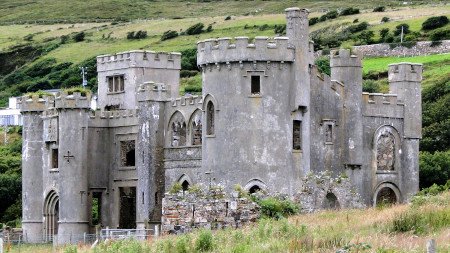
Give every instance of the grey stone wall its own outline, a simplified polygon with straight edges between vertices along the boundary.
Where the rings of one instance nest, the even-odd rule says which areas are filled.
[[[413,47],[397,46],[393,47],[388,44],[376,44],[370,45],[354,46],[353,48],[359,52],[365,57],[377,57],[400,56],[416,56],[434,54],[441,54],[450,52],[450,40],[443,40],[440,44],[433,46],[431,41],[423,41],[417,42]]]

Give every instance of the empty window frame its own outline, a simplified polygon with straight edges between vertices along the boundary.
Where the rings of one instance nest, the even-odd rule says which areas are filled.
[[[113,76],[109,76],[107,77],[108,87],[108,91],[109,93],[122,92],[124,91],[124,75],[115,75]]]
[[[131,167],[135,166],[135,141],[133,140],[129,140],[131,141],[121,141],[121,166],[124,167]]]
[[[325,124],[325,140],[327,144],[332,144],[333,142],[333,124]]]
[[[58,149],[54,148],[52,149],[51,150],[51,167],[54,169],[59,168],[58,153]]]
[[[214,105],[212,101],[209,101],[207,104],[206,119],[207,117],[207,133],[205,134],[210,135],[214,135],[215,119]]]
[[[302,132],[301,125],[301,121],[299,120],[293,120],[293,150],[299,150],[303,149],[301,147],[302,138],[301,133]]]
[[[259,95],[260,93],[260,89],[261,87],[260,82],[261,80],[259,75],[254,75],[252,76],[251,77],[251,94],[254,95]]]

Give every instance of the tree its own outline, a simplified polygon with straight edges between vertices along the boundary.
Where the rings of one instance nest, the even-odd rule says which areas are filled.
[[[409,26],[409,25],[405,23],[401,23],[403,24],[400,24],[396,26],[396,30],[394,31],[394,35],[397,36],[401,34],[402,32],[402,26],[403,28],[403,34],[407,34],[410,33]]]
[[[422,23],[422,30],[431,30],[442,27],[448,24],[449,23],[449,19],[445,16],[439,16],[437,17],[433,17],[429,18]]]
[[[186,29],[185,33],[188,35],[193,35],[200,34],[205,31],[202,29],[204,28],[204,24],[202,23],[198,23],[193,25],[192,26],[187,29]]]
[[[390,32],[389,28],[384,28],[380,30],[379,33],[380,37],[380,41],[385,42],[386,42],[386,39],[389,34],[389,30]]]

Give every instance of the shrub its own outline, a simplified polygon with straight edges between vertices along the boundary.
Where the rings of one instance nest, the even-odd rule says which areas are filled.
[[[203,229],[205,230],[201,230],[199,235],[195,243],[195,248],[196,250],[201,252],[210,251],[213,249],[213,237],[211,231],[209,230]]]
[[[178,32],[170,30],[166,31],[165,31],[161,37],[161,41],[163,41],[177,37],[179,35]]]
[[[138,39],[143,39],[147,37],[147,31],[140,30],[136,32],[134,31],[128,32],[127,35],[127,39],[131,40]]]
[[[380,39],[381,41],[385,42],[386,38],[389,34],[389,28],[384,28],[379,31]]]
[[[319,18],[318,17],[314,17],[310,19],[309,20],[309,25],[311,26],[319,22]]]
[[[172,186],[170,190],[169,191],[170,194],[174,194],[179,192],[183,190],[183,188],[180,182],[175,182]]]
[[[202,88],[201,86],[193,85],[187,85],[185,88],[185,92],[190,93],[197,93],[202,92]]]
[[[206,32],[210,32],[213,31],[212,25],[211,24],[209,25],[208,26],[206,30]]]
[[[380,92],[380,87],[378,83],[375,81],[370,79],[368,80],[364,80],[362,86],[363,92],[376,93]]]
[[[69,39],[69,36],[67,35],[64,35],[60,36],[60,43],[63,44],[67,43]]]
[[[401,34],[402,32],[402,26],[403,28],[403,34],[407,34],[410,33],[409,26],[409,25],[405,23],[401,23],[403,24],[400,24],[396,26],[396,30],[394,31],[394,35],[397,36]]]
[[[437,30],[431,33],[430,36],[430,40],[435,41],[445,40],[450,39],[450,30],[448,29],[440,29],[442,30]]]
[[[24,35],[24,40],[27,41],[33,41],[34,34],[29,34],[25,36]]]
[[[327,20],[328,19],[334,19],[338,17],[338,12],[335,10],[331,11],[330,11],[325,14]]]
[[[198,74],[199,72],[195,70],[186,70],[182,69],[180,72],[180,77],[182,78],[186,78],[194,76]]]
[[[359,21],[359,19],[354,19],[352,23],[358,23]]]
[[[330,61],[329,57],[325,56],[320,56],[322,57],[318,57],[315,61],[315,63],[317,67],[320,72],[326,74],[330,76],[331,74]]]
[[[200,34],[205,31],[202,29],[204,28],[204,24],[202,23],[198,23],[193,25],[192,26],[187,29],[186,29],[185,33],[188,35],[193,35]]]
[[[385,10],[385,6],[377,6],[379,7],[375,7],[373,10],[373,12],[384,12]]]
[[[280,35],[285,35],[286,33],[286,25],[284,24],[282,25],[275,25],[274,28],[274,33]]]
[[[256,200],[256,201],[261,208],[261,214],[266,217],[278,219],[292,215],[297,214],[299,211],[299,207],[293,202],[289,200],[282,200],[277,198],[271,197],[268,198],[260,200]]]
[[[433,17],[429,18],[422,23],[422,30],[431,30],[442,27],[448,24],[449,23],[449,19],[445,16],[439,16],[437,17]]]
[[[84,32],[80,32],[76,34],[73,36],[73,38],[75,42],[79,42],[84,41],[85,37],[85,33]]]
[[[355,33],[365,30],[368,28],[368,24],[367,22],[364,22],[360,23],[356,25],[352,25],[348,27],[344,30],[344,32]]]
[[[184,70],[194,70],[198,71],[197,64],[197,49],[195,48],[190,48],[192,49],[187,49],[182,51],[181,54],[182,54],[181,59],[181,68]]]
[[[359,44],[371,44],[375,41],[373,41],[374,33],[373,31],[363,31],[357,36],[356,37],[356,38],[359,42]]]
[[[383,17],[381,20],[382,23],[385,23],[390,21],[390,18],[388,17]]]
[[[361,11],[357,8],[349,7],[350,8],[343,9],[340,13],[339,15],[341,16],[345,16],[350,15],[359,14],[360,12]]]
[[[226,20],[231,20],[231,16],[228,16],[223,20],[228,21]]]
[[[77,253],[77,246],[75,245],[68,245],[70,246],[66,246],[64,249],[64,253]]]
[[[268,30],[270,28],[268,24],[263,24],[263,25],[259,27],[260,32],[261,31]]]
[[[425,152],[420,152],[419,159],[419,169],[420,167],[419,177],[420,187],[431,187],[433,184],[444,185],[450,177],[450,151],[443,152],[437,151],[433,153]]]

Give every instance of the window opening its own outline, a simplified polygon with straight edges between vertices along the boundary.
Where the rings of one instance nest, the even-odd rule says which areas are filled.
[[[213,135],[214,133],[215,121],[214,108],[214,103],[213,105],[212,101],[209,101],[207,105],[207,135]]]
[[[326,124],[325,134],[326,136],[326,142],[328,143],[332,143],[333,141],[333,125],[331,124]]]
[[[260,76],[251,76],[251,94],[254,95],[260,94]]]
[[[111,76],[107,77],[108,85],[108,92],[112,93],[116,92],[120,92],[124,91],[124,75],[114,75],[116,76]]]
[[[58,149],[52,149],[51,156],[51,160],[52,168],[59,168],[58,153]]]
[[[121,165],[125,167],[130,167],[135,166],[135,141],[133,140],[129,140],[131,141],[121,141]]]
[[[190,185],[188,181],[184,180],[186,181],[183,181],[182,186],[183,191],[187,191],[188,190]]]
[[[299,120],[294,120],[293,123],[293,149],[296,150],[301,150],[301,121]]]

